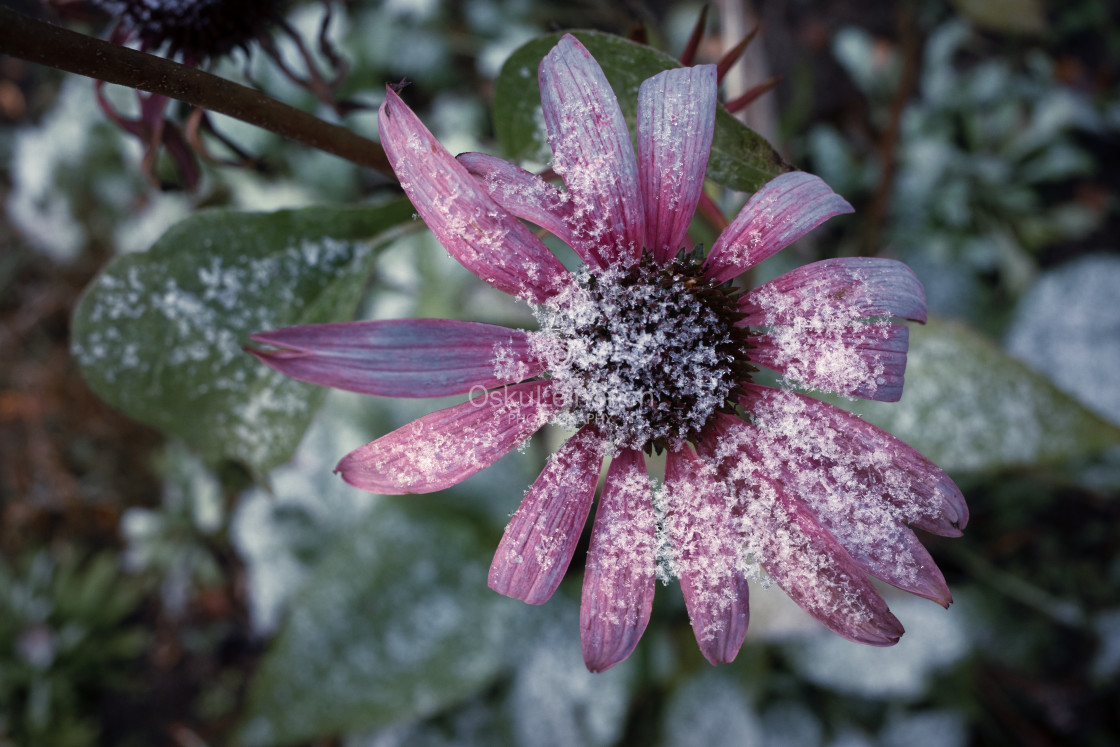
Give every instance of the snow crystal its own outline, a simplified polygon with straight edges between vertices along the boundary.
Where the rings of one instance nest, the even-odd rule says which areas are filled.
[[[1114,312],[1116,291],[1120,286],[1120,260],[1113,256],[1101,255],[1085,257],[1044,275],[1019,303],[1007,340],[1008,350],[1028,365],[1052,377],[1059,387],[1076,397],[1088,408],[1120,424],[1120,315]]]
[[[677,267],[651,269],[644,263],[631,265],[621,263],[600,272],[585,271],[546,303],[534,309],[542,331],[530,338],[530,350],[551,372],[556,398],[566,406],[556,422],[566,427],[576,427],[593,420],[606,430],[606,436],[619,446],[637,448],[657,439],[678,442],[695,434],[726,400],[738,378],[732,366],[737,352],[728,321],[708,300],[691,291],[691,278]]]
[[[880,385],[886,383],[883,348],[889,349],[892,333],[899,334],[905,329],[881,320],[859,321],[858,307],[831,302],[827,294],[832,288],[822,281],[815,288],[810,284],[796,293],[783,293],[768,285],[758,288],[749,295],[749,301],[759,310],[764,330],[755,359],[760,363],[781,373],[786,386],[799,384],[835,393],[873,397]]]

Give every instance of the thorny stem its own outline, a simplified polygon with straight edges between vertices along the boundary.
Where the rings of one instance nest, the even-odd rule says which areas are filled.
[[[6,54],[65,71],[173,98],[191,105],[230,116],[295,141],[375,170],[395,181],[395,176],[380,145],[343,127],[323,121],[305,112],[282,103],[260,92],[195,68],[45,23],[0,6],[0,54]]]

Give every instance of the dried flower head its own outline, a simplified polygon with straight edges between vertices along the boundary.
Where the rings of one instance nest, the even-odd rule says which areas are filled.
[[[269,0],[93,0],[94,4],[111,15],[115,21],[109,39],[118,44],[138,43],[140,51],[164,54],[189,66],[201,66],[239,50],[247,53],[257,45],[289,80],[313,93],[322,102],[341,112],[358,105],[337,100],[335,93],[346,75],[346,65],[327,40],[326,30],[331,20],[331,0],[322,0],[324,14],[318,39],[320,56],[335,70],[327,76],[299,35],[284,19],[283,12],[288,3]],[[143,142],[145,150],[141,169],[152,183],[163,186],[155,174],[157,158],[162,148],[170,155],[187,189],[194,189],[202,178],[196,154],[213,163],[241,166],[254,166],[257,162],[214,128],[205,111],[196,108],[183,125],[167,117],[168,97],[136,91],[140,114],[135,119],[123,115],[105,98],[100,79],[96,84],[99,105],[111,121]],[[286,36],[301,56],[304,70],[297,73],[276,47],[276,37]],[[208,133],[234,155],[232,160],[222,160],[211,156],[199,133]]]
[[[238,48],[245,49],[257,37],[280,21],[284,3],[267,0],[92,0],[94,4],[118,20],[118,36],[139,39],[142,49],[149,51],[165,51],[169,57],[180,57],[188,64],[223,56]]]

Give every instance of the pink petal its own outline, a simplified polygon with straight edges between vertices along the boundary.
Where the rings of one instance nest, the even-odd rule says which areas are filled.
[[[336,469],[347,483],[367,491],[383,494],[428,493],[455,485],[490,465],[527,439],[547,422],[560,409],[551,396],[551,380],[528,382],[490,391],[462,404],[426,415],[350,453],[340,461]]]
[[[604,671],[625,659],[632,653],[649,622],[655,590],[656,552],[655,540],[656,526],[649,479],[641,451],[626,449],[619,452],[612,461],[597,511],[584,574],[581,609],[581,643],[585,662],[590,672]]]
[[[742,645],[749,621],[748,597],[749,589],[741,553],[742,541],[733,524],[731,498],[713,473],[686,445],[668,452],[665,479],[668,530],[686,606],[699,648],[707,660],[713,664],[733,661]]]
[[[626,124],[614,93],[600,67],[584,46],[570,34],[564,36],[540,63],[539,80],[545,124],[554,155],[553,170],[563,178],[573,203],[574,213],[573,247],[583,256],[594,256],[601,267],[625,258],[637,258],[644,244],[644,220],[634,151]]]
[[[835,537],[861,568],[892,585],[947,606],[951,601],[951,594],[939,569],[912,531],[904,525],[894,506],[867,492],[846,470],[828,465],[799,449],[784,435],[751,425],[731,416],[721,414],[715,426],[723,449],[733,444],[747,463],[731,468],[731,472],[744,468],[756,479],[761,474],[802,502],[821,525]]]
[[[780,482],[760,478],[743,500],[748,509],[743,519],[749,552],[759,560],[769,576],[800,606],[829,629],[850,640],[869,645],[888,646],[896,643],[905,631],[859,566],[834,536],[816,520],[811,511],[789,493]]]
[[[563,192],[537,176],[513,164],[496,157],[479,153],[463,153],[456,157],[480,183],[494,201],[515,216],[526,220],[550,232],[579,252],[586,251],[586,246],[574,240],[572,228],[576,220],[574,203],[568,193]],[[581,254],[581,258],[590,265],[597,266],[598,260],[589,254]]]
[[[646,241],[656,260],[663,263],[668,262],[685,243],[687,230],[700,198],[713,137],[717,97],[716,65],[703,65],[694,67],[668,70],[648,79],[641,84],[638,97],[638,162],[646,224]]]
[[[889,324],[885,322],[867,323],[836,322],[817,318],[798,320],[797,325],[772,327],[752,340],[751,361],[782,374],[787,379],[803,387],[880,401],[897,402],[902,396],[909,330],[906,326]]]
[[[921,322],[926,322],[926,306],[924,289],[912,271],[903,263],[890,259],[863,257],[851,257],[824,260],[801,266],[758,287],[740,300],[739,310],[748,316],[740,323],[752,326],[793,325],[797,319],[821,314],[818,309],[827,308],[829,317],[853,320],[881,316],[895,316]]]
[[[718,238],[705,262],[707,277],[723,282],[740,274],[789,245],[833,216],[853,211],[850,205],[816,176],[803,172],[792,172],[778,176],[753,195],[736,218]]]
[[[959,489],[947,475],[917,451],[897,438],[845,410],[798,393],[747,384],[739,403],[754,417],[770,444],[786,443],[788,451],[775,450],[774,457],[761,468],[775,475],[785,463],[812,464],[830,475],[851,500],[862,502],[878,501],[894,508],[898,513],[899,520],[921,530],[944,536],[960,536],[968,520],[968,509]]]
[[[323,386],[372,395],[392,397],[433,397],[461,394],[525,380],[542,372],[544,367],[530,355],[527,332],[481,323],[432,319],[415,319],[306,325],[253,334],[250,339],[282,350],[248,350],[264,363],[292,378]]]
[[[490,568],[488,585],[497,592],[533,604],[542,604],[552,596],[567,570],[589,513],[600,473],[605,443],[592,426],[585,426],[567,441],[552,457],[524,498],[505,531]]]
[[[485,282],[517,297],[540,303],[555,293],[568,276],[566,269],[526,226],[495,203],[461,164],[448,153],[390,87],[379,113],[378,125],[382,144],[403,188],[425,222],[452,256]]]

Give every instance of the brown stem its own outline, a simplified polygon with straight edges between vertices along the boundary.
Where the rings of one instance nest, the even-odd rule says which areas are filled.
[[[917,89],[921,71],[922,41],[918,25],[917,13],[912,3],[907,3],[900,6],[898,20],[902,61],[902,70],[898,88],[891,103],[888,126],[881,136],[880,145],[882,172],[878,187],[869,207],[862,254],[872,257],[881,250],[882,233],[888,214],[897,165],[897,150],[905,109]]]
[[[72,73],[167,96],[197,107],[224,114],[377,171],[395,181],[391,167],[380,145],[343,127],[329,123],[273,99],[258,91],[194,68],[45,23],[0,6],[0,54],[6,54]]]

